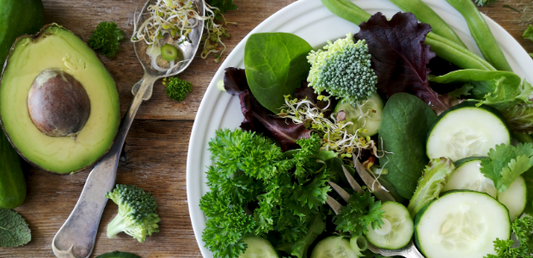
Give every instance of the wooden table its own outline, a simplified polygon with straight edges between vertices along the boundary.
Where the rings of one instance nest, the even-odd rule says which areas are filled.
[[[129,236],[121,233],[113,239],[108,239],[105,234],[105,227],[117,212],[117,206],[110,203],[104,211],[93,256],[116,250],[133,252],[143,257],[201,257],[193,232],[188,211],[186,192],[186,162],[189,139],[194,119],[203,95],[213,75],[219,67],[212,57],[204,59],[196,58],[180,77],[193,83],[194,88],[185,101],[178,103],[168,98],[160,81],[155,84],[153,97],[141,106],[127,138],[118,171],[117,183],[134,184],[152,192],[159,204],[160,231],[141,244]],[[50,244],[56,232],[68,217],[79,196],[89,171],[83,171],[73,175],[57,175],[38,170],[26,165],[28,189],[27,199],[23,205],[15,209],[26,218],[32,231],[32,240],[27,246],[16,248],[0,248],[0,257],[54,257]],[[115,21],[130,37],[132,29],[132,13],[144,4],[145,0],[43,0],[47,23],[55,22],[65,26],[85,40],[89,38],[91,32],[100,21]],[[226,40],[228,54],[248,32],[272,14],[295,0],[233,0],[240,10],[228,12],[226,16],[229,21],[237,22],[237,25],[230,25],[231,39]],[[533,2],[529,0],[501,0],[494,4],[481,10],[501,25],[517,39],[528,52],[533,52],[533,42],[522,39],[521,35],[528,25],[533,23]],[[130,88],[142,77],[142,69],[135,56],[132,44],[127,42],[120,44],[120,50],[116,58],[110,59],[100,56],[106,66],[115,79],[120,93],[122,114],[124,114],[132,99]],[[513,10],[503,6],[511,6],[520,12]]]

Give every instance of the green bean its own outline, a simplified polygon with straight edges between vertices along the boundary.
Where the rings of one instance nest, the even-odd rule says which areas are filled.
[[[434,11],[426,4],[420,0],[388,0],[394,4],[398,7],[405,12],[410,12],[414,14],[419,21],[431,25],[432,29],[432,32],[449,40],[454,42],[455,44],[464,48],[468,48],[466,46],[451,27]]]
[[[479,48],[485,59],[494,66],[498,70],[512,71],[512,69],[493,35],[481,14],[474,3],[470,0],[445,0],[463,16],[467,23],[472,36]]]
[[[462,69],[447,73],[447,74],[432,78],[431,80],[436,82],[445,84],[459,82],[472,82],[491,81],[495,81],[505,77],[506,84],[510,85],[514,85],[518,88],[521,82],[521,78],[513,72],[505,71],[491,71],[475,69]]]
[[[481,57],[467,49],[457,45],[453,42],[448,40],[445,38],[431,32],[426,36],[425,43],[431,46],[431,50],[436,53],[436,55],[442,58],[451,63],[456,65],[460,68],[467,69],[474,69],[489,70],[493,71],[496,70],[493,66]]]
[[[337,16],[358,25],[363,22],[367,22],[371,15],[359,7],[348,0],[321,0],[322,4],[329,10]]]
[[[427,35],[425,43],[431,46],[431,50],[435,52],[440,57],[462,68],[466,69],[470,68],[472,69],[495,70],[493,66],[482,58],[465,48],[445,38],[434,33],[431,32]],[[371,16],[371,15],[348,0],[321,0],[324,5],[334,14],[357,25],[368,20]]]

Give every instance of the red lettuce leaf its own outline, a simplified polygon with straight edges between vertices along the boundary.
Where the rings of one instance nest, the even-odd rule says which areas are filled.
[[[372,57],[372,66],[378,77],[378,84],[376,85],[379,91],[388,98],[394,94],[400,92],[406,92],[414,95],[418,97],[428,104],[435,112],[440,113],[451,106],[451,101],[447,95],[440,95],[431,88],[428,81],[427,76],[430,72],[427,66],[430,60],[436,56],[435,53],[430,50],[430,46],[424,43],[426,36],[431,30],[431,26],[423,23],[419,23],[416,18],[412,13],[396,13],[389,22],[385,16],[378,12],[367,21],[360,24],[360,32],[354,35],[355,41],[365,39]]]
[[[306,128],[303,124],[295,124],[289,120],[274,117],[271,112],[259,104],[249,89],[246,78],[244,69],[230,67],[225,70],[224,79],[224,86],[226,91],[230,94],[239,97],[241,105],[241,111],[244,115],[244,119],[240,126],[242,130],[258,132],[268,137],[274,138],[280,145],[284,151],[300,147],[295,141],[302,138],[309,138],[311,131]]]

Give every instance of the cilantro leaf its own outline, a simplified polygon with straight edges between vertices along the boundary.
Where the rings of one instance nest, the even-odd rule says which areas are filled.
[[[347,205],[341,208],[341,213],[335,216],[334,223],[337,225],[336,230],[343,232],[349,232],[353,236],[361,236],[367,232],[370,228],[374,229],[379,228],[383,225],[382,217],[384,212],[381,208],[381,201],[376,201],[374,196],[370,192],[366,191],[363,195],[353,194],[349,200]]]
[[[0,208],[0,247],[15,247],[22,246],[28,243],[31,239],[31,231],[28,225],[23,217],[15,211],[6,209]]]
[[[521,143],[516,146],[501,144],[490,150],[488,154],[489,158],[481,160],[481,171],[485,176],[493,181],[496,188],[500,192],[505,191],[517,177],[533,166],[533,144],[529,143]]]

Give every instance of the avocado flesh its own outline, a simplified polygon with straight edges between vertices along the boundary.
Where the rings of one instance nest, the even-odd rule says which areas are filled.
[[[120,122],[120,114],[118,93],[114,81],[104,66],[93,51],[80,39],[73,33],[57,25],[53,25],[44,28],[38,35],[19,39],[9,57],[0,84],[0,114],[4,130],[17,151],[28,161],[48,171],[60,173],[69,173],[78,171],[92,164],[108,151],[112,144]],[[44,134],[34,125],[30,117],[27,106],[28,92],[37,76],[43,71],[51,68],[63,70],[68,73],[81,83],[85,89],[91,102],[89,118],[84,126],[75,137],[51,137]]]

